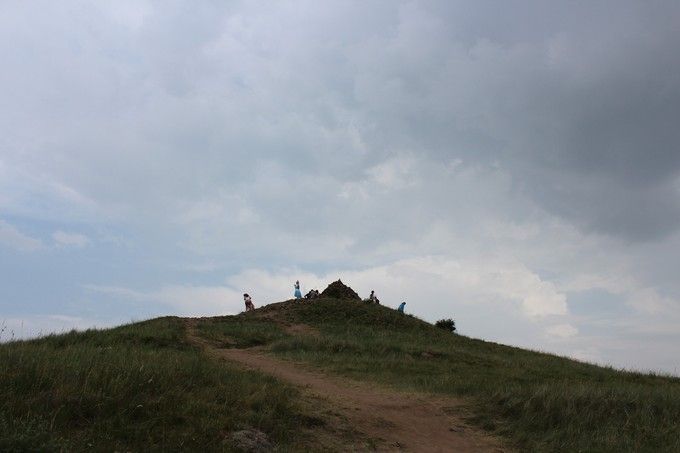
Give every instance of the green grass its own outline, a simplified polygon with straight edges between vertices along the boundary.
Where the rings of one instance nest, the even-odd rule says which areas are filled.
[[[619,371],[554,356],[486,342],[452,334],[408,315],[402,315],[391,309],[358,302],[323,300],[300,304],[293,309],[278,310],[289,322],[304,323],[316,327],[322,335],[316,337],[288,337],[271,342],[270,347],[275,354],[295,360],[308,362],[336,373],[359,379],[369,380],[406,390],[467,397],[473,414],[471,421],[506,438],[511,444],[523,451],[680,451],[680,379],[654,375]],[[279,307],[275,306],[268,309],[274,313]]]
[[[258,373],[243,371],[209,359],[185,341],[182,321],[177,318],[161,318],[103,331],[76,332],[24,342],[14,342],[0,346],[0,451],[197,451],[230,451],[233,447],[224,438],[232,430],[254,428],[263,431],[284,451],[298,449],[306,440],[300,428],[318,422],[299,406],[297,390],[274,379]]]
[[[575,451],[598,452],[644,451],[680,452],[680,378],[619,371],[554,356],[458,336],[388,308],[356,302],[322,299],[312,302],[275,304],[241,316],[201,319],[196,331],[218,347],[264,347],[280,357],[303,361],[337,374],[407,390],[466,398],[470,422],[499,435],[519,451]],[[77,332],[0,345],[0,451],[232,451],[234,446],[224,440],[229,432],[246,428],[262,430],[283,451],[308,450],[315,440],[310,432],[325,423],[325,415],[295,389],[265,375],[242,370],[209,358],[187,342],[181,318],[161,318],[108,330]],[[281,325],[304,324],[314,327],[319,335],[288,335]]]
[[[197,327],[199,333],[202,337],[212,341],[216,346],[226,348],[242,348],[266,345],[276,341],[288,337],[275,322],[271,320],[254,318],[253,316],[246,315],[242,315],[237,317],[229,316],[210,318],[201,320]]]

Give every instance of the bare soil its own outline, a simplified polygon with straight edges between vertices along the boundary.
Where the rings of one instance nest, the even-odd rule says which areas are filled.
[[[187,336],[190,341],[204,349],[210,356],[231,361],[247,368],[261,371],[301,388],[304,392],[329,406],[327,413],[337,414],[366,438],[373,440],[371,448],[346,445],[346,450],[408,451],[425,452],[506,452],[497,439],[469,426],[463,421],[464,411],[462,401],[454,399],[421,394],[401,392],[366,383],[330,375],[304,365],[278,359],[266,354],[261,348],[239,349],[221,349],[200,337],[195,328],[195,320],[187,320]],[[296,325],[289,328],[292,334],[316,334],[309,326]],[[346,438],[337,441],[347,442]]]

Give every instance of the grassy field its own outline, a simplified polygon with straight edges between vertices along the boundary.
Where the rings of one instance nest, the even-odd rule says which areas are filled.
[[[303,323],[319,329],[320,336],[289,336],[277,339],[275,335],[269,345],[273,353],[294,360],[308,362],[333,372],[359,379],[375,381],[402,389],[468,397],[474,415],[470,421],[502,436],[521,451],[649,451],[680,452],[680,379],[653,375],[619,371],[558,357],[476,340],[452,334],[408,315],[401,315],[392,309],[350,301],[320,300],[312,303],[274,305],[263,309],[290,323]],[[237,318],[243,323],[260,321],[250,314]],[[239,329],[231,327],[232,336]]]
[[[229,431],[251,428],[262,431],[283,451],[297,451],[309,441],[302,428],[320,423],[299,401],[297,390],[259,373],[243,371],[209,359],[185,342],[183,322],[177,318],[162,318],[103,331],[90,331],[47,337],[37,340],[0,345],[0,451],[197,451],[230,451],[234,449],[227,438]]]
[[[199,319],[196,332],[219,348],[261,347],[280,357],[305,362],[340,375],[380,383],[397,389],[463,397],[469,402],[469,421],[500,436],[519,451],[575,451],[598,452],[646,451],[680,452],[680,379],[620,371],[455,335],[388,308],[358,302],[323,299],[310,303],[285,302],[237,316]],[[176,318],[161,318],[108,330],[80,332],[0,345],[0,451],[212,451],[233,451],[227,435],[232,431],[249,428],[260,430],[282,451],[308,450],[314,443],[309,430],[325,425],[324,415],[315,411],[295,389],[263,374],[245,371],[211,359],[187,343],[183,320]],[[290,334],[292,325],[309,326],[299,334]]]

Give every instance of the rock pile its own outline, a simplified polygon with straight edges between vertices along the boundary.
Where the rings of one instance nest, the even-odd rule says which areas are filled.
[[[342,283],[341,280],[337,280],[329,285],[321,294],[322,297],[326,297],[340,299],[344,299],[361,300],[357,293],[351,288]]]

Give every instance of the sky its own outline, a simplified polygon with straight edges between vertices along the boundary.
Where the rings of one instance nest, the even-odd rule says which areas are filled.
[[[97,326],[102,327],[164,315],[203,316],[241,312],[243,292],[249,292],[256,306],[291,298],[295,279],[305,292],[340,278],[365,297],[372,288],[387,307],[407,301],[406,311],[428,321],[454,317],[461,334],[621,368],[680,374],[680,134],[680,3],[673,1],[332,1],[20,1],[0,3],[0,341]]]

